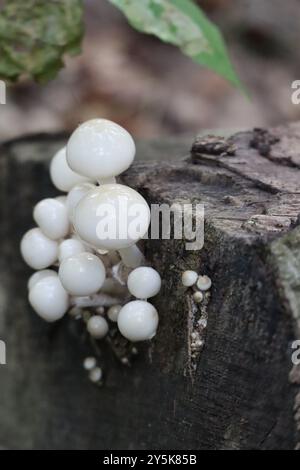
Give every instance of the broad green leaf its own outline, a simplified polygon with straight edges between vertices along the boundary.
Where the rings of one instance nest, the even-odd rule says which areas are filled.
[[[80,52],[80,45],[83,33],[82,12],[82,0],[6,0],[1,2],[0,17],[0,78],[8,80],[15,80],[24,75],[43,81],[54,77],[63,64],[63,54],[74,54]]]
[[[242,88],[241,83],[236,75],[229,58],[223,38],[218,28],[209,20],[198,6],[191,0],[109,0],[123,12],[132,26],[141,32],[155,35],[163,41],[174,45],[180,48],[182,52],[192,58],[194,61],[211,69],[219,74],[236,86]]]

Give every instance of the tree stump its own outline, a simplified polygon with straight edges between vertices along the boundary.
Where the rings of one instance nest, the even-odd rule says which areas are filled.
[[[66,140],[66,136],[39,135],[9,142],[1,146],[0,172],[2,201],[0,279],[0,337],[7,345],[7,366],[0,366],[0,444],[1,448],[43,449],[294,449],[299,445],[300,413],[300,372],[292,363],[292,342],[299,337],[300,316],[300,152],[300,123],[286,127],[238,133],[228,139],[205,137],[197,139],[189,154],[190,143],[143,144],[140,148],[139,159],[121,180],[138,189],[150,203],[199,202],[205,205],[205,245],[201,251],[185,251],[185,240],[149,240],[144,243],[145,254],[163,278],[163,289],[154,302],[160,314],[160,327],[155,340],[143,346],[132,368],[122,367],[113,356],[104,351],[107,368],[104,388],[94,387],[87,379],[82,367],[83,358],[91,354],[91,348],[83,329],[68,318],[54,325],[45,324],[32,311],[27,301],[27,279],[30,274],[19,254],[19,241],[24,232],[32,226],[32,207],[40,199],[57,194],[49,181],[48,168],[49,159]],[[209,300],[196,306],[190,291],[181,285],[181,274],[186,268],[210,275],[213,283]],[[201,341],[202,347],[192,353],[191,345],[194,332]],[[147,153],[148,161],[142,161]]]

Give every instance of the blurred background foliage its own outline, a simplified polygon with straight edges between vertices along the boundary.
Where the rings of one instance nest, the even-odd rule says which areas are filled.
[[[63,65],[63,59],[66,54],[75,55],[80,53],[80,47],[83,34],[83,14],[84,4],[83,0],[56,0],[48,3],[43,0],[2,0],[2,5],[0,19],[0,77],[9,81],[15,81],[24,76],[43,82],[54,77]],[[122,11],[132,26],[140,32],[153,35],[165,42],[176,46],[194,61],[215,71],[221,75],[234,85],[241,86],[231,64],[222,35],[218,29],[207,17],[200,7],[192,0],[107,0]]]
[[[80,52],[80,45],[83,35],[82,6],[82,0],[59,0],[47,2],[40,0],[2,0],[0,16],[0,78],[10,81],[15,81],[23,75],[43,82],[54,77],[63,64],[63,56],[68,53],[72,55]]]
[[[297,79],[299,57],[300,15],[299,0],[198,0],[197,2],[222,31],[240,77],[251,94],[251,103],[236,89],[230,86],[223,78],[206,68],[200,67],[182,54],[177,48],[162,42],[153,36],[142,34],[133,29],[119,10],[106,0],[85,0],[84,16],[85,32],[80,56],[65,56],[65,66],[54,79],[44,85],[24,77],[17,85],[9,87],[7,95],[7,104],[0,107],[0,138],[4,139],[27,133],[43,131],[56,131],[73,128],[80,122],[91,117],[102,116],[115,120],[126,127],[138,137],[153,138],[168,135],[194,134],[202,129],[213,128],[232,129],[263,125],[271,125],[300,118],[300,107],[291,104],[291,82]],[[59,41],[42,59],[60,66],[58,57],[54,52],[59,48],[65,52],[75,52],[81,37],[72,28],[76,22],[73,18],[68,24],[71,29],[72,40],[64,40],[64,25],[57,24]],[[24,45],[20,36],[17,52],[22,53]],[[36,55],[41,50],[37,44]],[[5,4],[0,0],[0,9]],[[64,3],[67,9],[69,0]]]

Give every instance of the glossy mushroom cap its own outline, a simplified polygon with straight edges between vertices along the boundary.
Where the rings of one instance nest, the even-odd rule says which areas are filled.
[[[117,250],[131,246],[143,237],[147,231],[150,223],[150,210],[148,205],[144,198],[134,190],[126,186],[118,184],[109,184],[100,186],[86,194],[79,202],[74,211],[74,228],[80,239],[92,246],[99,249],[110,250]]]
[[[25,233],[21,241],[21,253],[26,263],[32,268],[38,270],[47,268],[53,264],[54,264],[57,259],[58,251],[58,244],[56,241],[52,240],[45,235],[39,228],[34,228]]]
[[[64,287],[71,295],[78,296],[88,296],[96,293],[102,286],[104,282],[106,274],[103,262],[96,256],[90,253],[84,252],[65,259],[62,262],[59,268],[59,277]]]
[[[159,320],[157,311],[153,305],[145,301],[139,300],[128,302],[121,310],[118,316],[118,327],[122,335],[129,340],[134,342],[139,341],[143,341],[152,339],[155,336]]]
[[[63,318],[69,307],[69,297],[62,285],[57,275],[56,276],[50,275],[52,276],[47,276],[36,282],[29,292],[29,302],[38,315],[48,322],[53,322]]]
[[[69,234],[70,229],[70,225],[68,216],[68,212],[65,204],[57,199],[52,198],[48,198],[42,200],[35,205],[33,213],[33,217],[35,221],[45,235],[51,239],[56,240],[64,237]]]
[[[111,178],[117,176],[123,172],[132,164],[136,151],[135,144],[130,134],[123,128],[114,122],[104,119],[94,119],[86,122],[81,125],[74,131],[69,140],[67,146],[67,162],[71,169],[79,174],[99,181]]]
[[[154,269],[150,267],[138,267],[129,274],[127,284],[129,292],[134,296],[139,299],[148,299],[158,294],[160,290],[161,286],[161,278],[158,272]]]
[[[67,162],[66,155],[66,147],[64,147],[55,154],[50,164],[50,175],[52,182],[56,188],[61,191],[66,192],[70,191],[72,187],[79,183],[84,182],[90,180],[85,176],[83,176],[73,171],[69,166]]]

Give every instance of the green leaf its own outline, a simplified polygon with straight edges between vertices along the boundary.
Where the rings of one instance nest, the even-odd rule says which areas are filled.
[[[174,45],[180,48],[182,52],[190,57],[196,62],[218,73],[234,85],[242,89],[244,89],[234,70],[228,55],[227,50],[222,35],[217,27],[209,20],[198,6],[191,0],[109,0],[123,12],[132,26],[141,32],[155,35],[163,41]]]
[[[0,11],[0,78],[13,81],[24,75],[32,77],[37,80],[44,81],[54,77],[63,64],[63,54],[74,54],[79,52],[83,33],[82,10],[82,0],[6,0]]]

